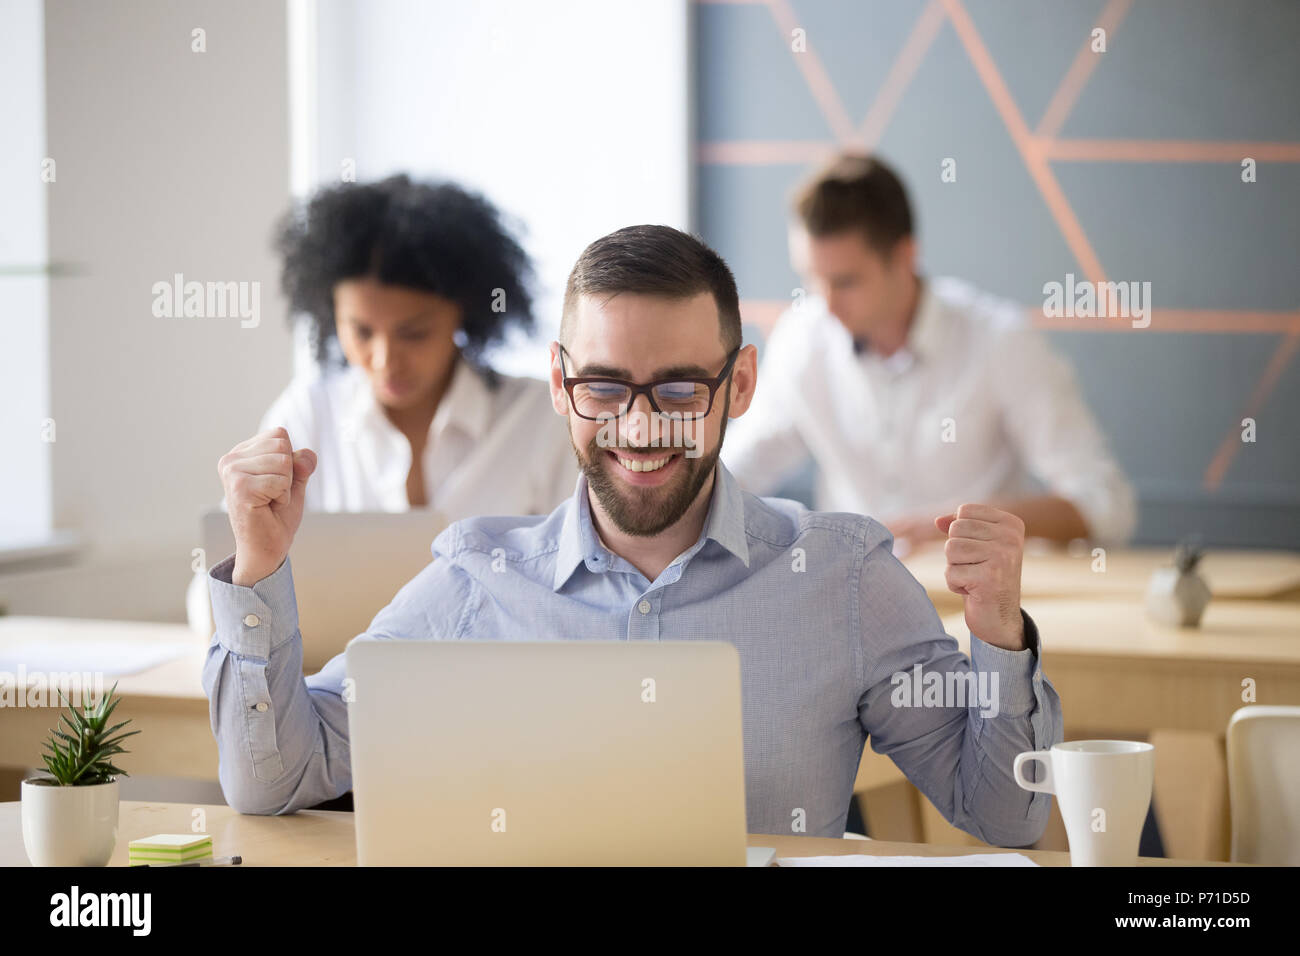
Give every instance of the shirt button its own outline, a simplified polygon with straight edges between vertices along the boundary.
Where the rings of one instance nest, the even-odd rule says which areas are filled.
[[[258,616],[250,613],[244,617],[243,622],[247,627],[255,627],[260,624],[260,620]]]
[[[647,614],[651,611],[651,606],[650,602],[646,600],[642,600],[638,605],[638,609],[641,614]]]
[[[260,712],[264,712],[268,710],[268,704],[265,702],[260,702],[255,705],[255,709]]]

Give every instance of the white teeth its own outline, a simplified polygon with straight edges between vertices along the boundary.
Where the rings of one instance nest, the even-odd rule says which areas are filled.
[[[673,457],[669,456],[661,459],[645,461],[622,458],[618,458],[619,463],[627,470],[635,472],[649,472],[657,470],[662,467]]]

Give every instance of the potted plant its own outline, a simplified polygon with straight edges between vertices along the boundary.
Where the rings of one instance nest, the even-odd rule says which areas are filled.
[[[125,738],[140,731],[119,732],[130,720],[108,726],[110,716],[121,699],[112,699],[116,686],[94,703],[84,699],[80,710],[67,701],[60,689],[59,696],[68,708],[59,718],[66,731],[56,725],[44,746],[50,752],[42,755],[49,775],[23,780],[21,791],[21,812],[24,847],[33,866],[104,866],[112,856],[117,836],[119,804],[117,776],[127,774],[112,763],[112,758],[127,751],[119,745]]]
[[[1147,612],[1155,620],[1168,626],[1197,627],[1211,596],[1210,589],[1203,578],[1197,571],[1197,566],[1205,553],[1196,537],[1180,541],[1176,549],[1172,566],[1159,568],[1152,575],[1146,597]]]

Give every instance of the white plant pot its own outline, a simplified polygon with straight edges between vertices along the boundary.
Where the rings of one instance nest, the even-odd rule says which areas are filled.
[[[1152,619],[1167,626],[1186,627],[1197,627],[1211,596],[1210,590],[1202,577],[1194,571],[1183,573],[1174,567],[1163,567],[1153,572],[1146,595],[1146,610]]]
[[[68,866],[105,866],[112,855],[116,844],[119,815],[119,789],[117,781],[89,786],[51,786],[24,779],[21,786],[21,814],[24,845],[30,862],[37,867]]]

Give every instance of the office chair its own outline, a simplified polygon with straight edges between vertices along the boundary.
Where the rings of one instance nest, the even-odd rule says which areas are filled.
[[[1248,705],[1237,710],[1229,720],[1226,739],[1231,817],[1231,862],[1300,866],[1300,740],[1300,706],[1276,706]]]

